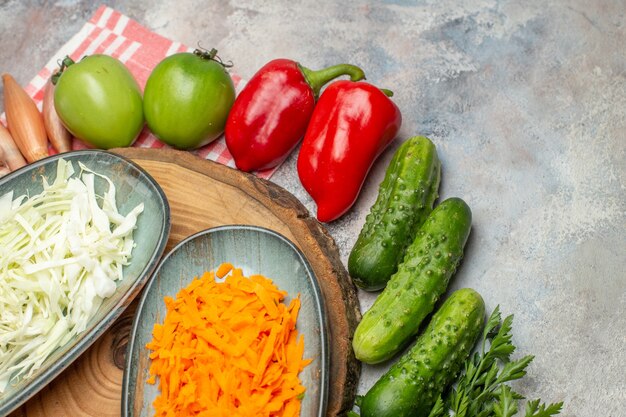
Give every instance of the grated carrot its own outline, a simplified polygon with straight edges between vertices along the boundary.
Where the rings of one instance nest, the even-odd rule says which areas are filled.
[[[146,345],[152,360],[147,383],[155,384],[158,376],[160,394],[153,403],[157,417],[213,416],[218,417],[298,417],[305,389],[297,375],[312,361],[304,358],[304,340],[295,327],[300,305],[299,297],[292,299],[288,306],[283,303],[287,293],[278,289],[271,280],[261,275],[243,276],[241,269],[235,268],[230,264],[223,264],[214,272],[205,272],[201,278],[196,278],[176,295],[176,299],[165,297],[166,315],[163,323],[154,324],[152,341]],[[225,276],[222,283],[214,280]]]

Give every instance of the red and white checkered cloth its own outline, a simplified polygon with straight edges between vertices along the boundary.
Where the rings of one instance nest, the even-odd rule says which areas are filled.
[[[43,98],[45,84],[60,60],[68,55],[76,62],[86,55],[97,54],[106,54],[117,58],[126,65],[143,89],[152,69],[165,57],[175,53],[194,50],[182,44],[168,39],[149,30],[135,21],[115,10],[103,4],[77,34],[58,50],[45,66],[25,88],[29,95],[33,97],[40,110]],[[203,147],[193,151],[198,156],[230,166],[235,167],[234,161],[226,146],[224,138],[221,137],[215,141]],[[145,127],[133,146],[148,148],[164,148],[169,146],[161,142]],[[240,76],[230,73],[231,77],[238,93],[244,84]],[[257,172],[258,177],[269,178],[276,168]],[[83,142],[74,139],[73,149],[83,149],[87,147]]]

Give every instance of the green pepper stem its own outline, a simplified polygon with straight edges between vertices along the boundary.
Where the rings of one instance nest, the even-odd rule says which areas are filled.
[[[320,70],[315,71],[298,64],[299,69],[301,70],[307,82],[312,89],[316,97],[318,97],[322,87],[330,81],[342,75],[349,75],[351,81],[357,81],[365,79],[365,75],[362,69],[356,66],[348,64],[339,64]]]

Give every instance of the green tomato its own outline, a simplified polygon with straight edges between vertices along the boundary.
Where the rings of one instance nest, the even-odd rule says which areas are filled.
[[[155,67],[147,81],[144,91],[144,111],[147,123],[151,131],[162,141],[176,148],[183,149],[194,149],[213,141],[223,133],[227,117],[235,99],[235,91],[233,83],[223,64],[214,59],[216,51],[204,53],[197,50],[193,53],[178,53],[165,58]]]
[[[130,146],[138,136],[144,124],[141,90],[133,76],[122,62],[110,56],[95,54],[87,57],[76,63],[66,58],[63,65],[68,65],[59,76],[55,88],[54,97],[55,109],[63,123],[74,136],[99,148],[105,149]]]

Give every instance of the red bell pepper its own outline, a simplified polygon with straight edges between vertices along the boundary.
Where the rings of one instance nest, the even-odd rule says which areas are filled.
[[[353,81],[364,79],[364,73],[360,68],[347,64],[341,64],[318,71],[312,71],[291,60],[285,59],[276,59],[263,66],[248,82],[236,99],[229,113],[225,129],[226,144],[235,161],[236,166],[241,170],[246,171],[260,170],[274,167],[281,163],[296,146],[304,134],[322,86],[339,76],[348,74]]]
[[[391,93],[364,82],[336,81],[329,85],[322,94],[316,106],[303,140],[297,163],[298,172],[301,183],[317,204],[317,219],[323,222],[328,222],[336,219],[345,213],[355,202],[366,176],[375,160],[395,137],[400,128],[402,120],[400,110],[387,95]]]

